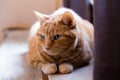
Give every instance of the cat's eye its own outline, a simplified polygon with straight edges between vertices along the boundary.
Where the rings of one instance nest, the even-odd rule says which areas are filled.
[[[46,37],[44,35],[40,35],[41,39],[45,39]]]
[[[62,36],[58,34],[56,35],[55,35],[53,39],[56,40],[60,39],[61,37]]]

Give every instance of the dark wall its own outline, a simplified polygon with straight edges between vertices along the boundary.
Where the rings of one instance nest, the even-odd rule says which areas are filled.
[[[95,35],[95,58],[94,75],[94,80],[120,80],[120,0],[95,0],[94,15],[95,16],[94,19]]]

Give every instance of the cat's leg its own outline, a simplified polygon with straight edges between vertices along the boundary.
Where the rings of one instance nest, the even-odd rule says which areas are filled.
[[[89,46],[85,46],[84,50],[83,51],[84,55],[83,59],[84,63],[88,64],[87,63],[89,64],[90,61],[92,61],[93,57],[93,52]]]
[[[34,67],[40,70],[41,70],[43,63],[37,60],[33,60],[35,61],[29,61],[29,64]]]
[[[68,63],[63,63],[59,65],[59,72],[65,74],[69,73],[73,71],[73,65],[72,65]]]
[[[42,65],[42,68],[41,68],[44,74],[53,74],[57,72],[57,65],[53,63],[46,63]]]

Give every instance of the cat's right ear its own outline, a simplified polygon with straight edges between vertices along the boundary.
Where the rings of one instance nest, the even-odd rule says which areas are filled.
[[[34,13],[38,19],[40,23],[44,23],[42,22],[48,18],[48,15],[43,14],[36,11],[34,11]]]

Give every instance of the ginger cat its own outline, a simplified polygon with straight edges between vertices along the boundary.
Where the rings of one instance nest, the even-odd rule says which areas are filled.
[[[32,27],[30,31],[29,47],[28,60],[31,65],[41,70],[46,74],[54,74],[57,72],[65,74],[68,73],[72,72],[75,69],[85,65],[89,63],[93,56],[92,51],[94,36],[94,31],[93,27],[91,23],[79,17],[73,10],[66,8],[60,8],[52,14],[51,15],[47,15],[36,12],[35,13],[39,21],[35,24]]]

